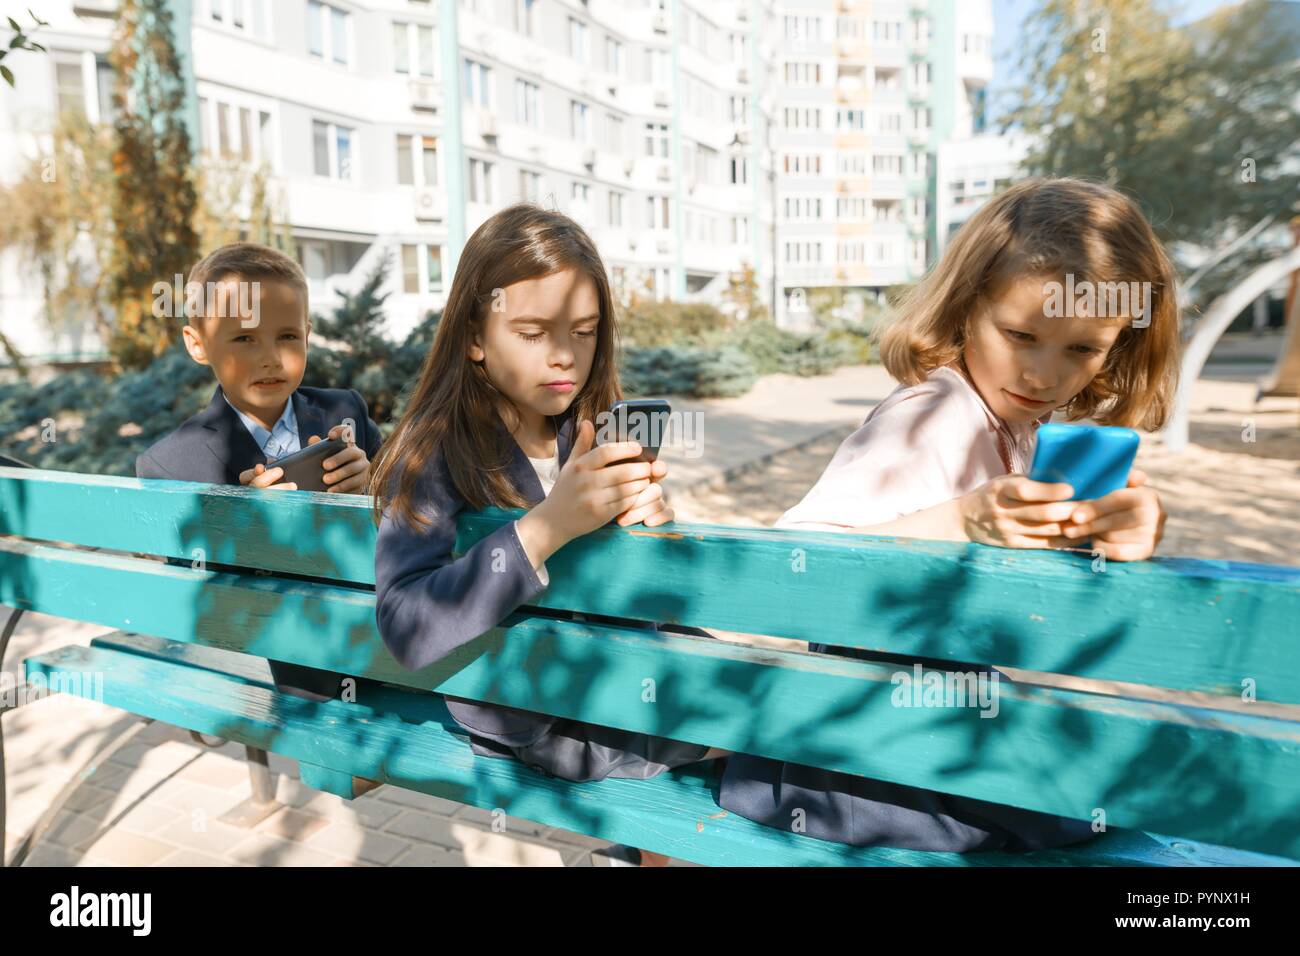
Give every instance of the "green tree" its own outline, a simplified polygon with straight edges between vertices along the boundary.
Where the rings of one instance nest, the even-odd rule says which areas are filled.
[[[114,187],[112,194],[114,234],[109,263],[110,298],[115,310],[115,329],[108,349],[122,367],[143,368],[179,337],[179,323],[170,317],[153,315],[153,285],[159,281],[170,282],[175,274],[184,274],[197,258],[198,245],[193,223],[197,199],[193,175],[191,146],[184,118],[185,88],[173,39],[172,20],[167,0],[122,0],[110,59],[118,78],[114,91],[115,118]]]
[[[107,342],[113,330],[104,285],[106,258],[113,239],[110,200],[112,188],[112,135],[106,127],[92,127],[81,114],[63,113],[51,131],[49,153],[30,159],[10,186],[0,188],[0,248],[15,248],[22,262],[40,282],[46,325],[57,333],[89,324],[103,342]]]
[[[22,25],[11,17],[7,17],[8,23],[14,34],[6,47],[0,48],[0,78],[4,79],[12,89],[15,85],[15,79],[11,69],[2,62],[12,50],[23,50],[35,52],[46,52],[46,47],[32,40],[30,35],[25,33]],[[28,10],[28,14],[34,22],[35,26],[34,33],[41,27],[50,25]]]
[[[1296,167],[1300,90],[1300,42],[1264,0],[1249,0],[1183,28],[1174,26],[1169,6],[1156,0],[1043,0],[1024,25],[1020,84],[1003,124],[1017,125],[1029,134],[1028,172],[1040,175],[1076,175],[1100,179],[1136,198],[1163,239],[1213,249],[1227,235],[1244,231],[1262,217],[1300,211],[1300,174]]]

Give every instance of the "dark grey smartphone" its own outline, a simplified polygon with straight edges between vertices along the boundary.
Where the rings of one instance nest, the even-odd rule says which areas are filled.
[[[655,461],[668,426],[671,407],[667,400],[657,399],[616,400],[609,412],[599,414],[596,424],[596,444],[600,445],[624,441],[635,441],[642,445],[642,454],[631,460],[650,462]]]
[[[270,462],[266,466],[268,470],[275,467],[284,468],[284,473],[277,483],[286,482],[293,482],[298,490],[319,491],[326,491],[330,488],[323,482],[325,471],[322,464],[325,458],[347,447],[347,443],[340,439],[327,439],[308,446],[299,451]]]

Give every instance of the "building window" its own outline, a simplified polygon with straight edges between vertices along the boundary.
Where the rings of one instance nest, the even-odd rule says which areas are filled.
[[[625,202],[625,193],[611,190],[608,196],[608,226],[619,229],[623,226]]]
[[[418,294],[420,290],[419,261],[419,246],[410,244],[403,244],[402,249],[403,283],[403,293]]]
[[[669,197],[652,195],[647,197],[647,227],[653,229],[670,229],[669,204]]]
[[[540,202],[542,177],[539,173],[529,170],[520,170],[520,187],[521,201]]]
[[[494,164],[478,159],[470,158],[468,162],[468,173],[469,201],[489,204],[493,202],[492,180],[494,173]]]
[[[435,186],[438,180],[437,173],[437,144],[435,138],[400,134],[397,137],[397,155],[398,183],[402,185]]]
[[[427,292],[433,292],[441,291],[443,281],[442,258],[442,246],[429,244],[426,248],[427,284]]]
[[[748,168],[748,162],[746,157],[740,156],[733,156],[730,160],[730,180],[732,184],[741,185],[747,184],[748,178],[747,172]]]
[[[515,99],[516,119],[520,124],[538,128],[540,124],[538,106],[540,90],[536,84],[522,79],[515,79]]]
[[[569,55],[580,64],[586,65],[587,61],[587,28],[586,24],[570,16],[569,21]]]
[[[616,76],[621,76],[623,72],[623,43],[607,35],[605,43],[605,65],[606,71]]]
[[[514,0],[513,4],[514,30],[526,36],[535,36],[536,26],[535,12],[536,4],[535,0]]]
[[[85,87],[79,54],[75,59],[55,61],[56,99],[59,112],[71,112],[82,116],[86,116],[86,106]]]
[[[622,117],[607,113],[606,136],[606,143],[609,150],[619,154],[623,153],[624,133],[624,121]]]
[[[902,34],[902,21],[873,21],[873,40],[876,44],[885,45],[896,45],[901,42]]]
[[[314,171],[316,175],[346,181],[353,179],[352,159],[354,130],[332,123],[321,121],[313,121],[313,145]]]
[[[899,155],[873,155],[873,173],[877,175],[896,175],[901,176],[903,172],[903,157]]]
[[[491,88],[492,72],[490,68],[485,65],[469,59],[464,59],[464,97],[471,104],[487,109],[491,108]]]
[[[308,32],[308,48],[311,55],[345,66],[350,62],[349,49],[349,36],[351,29],[351,14],[342,10],[314,0],[308,0],[307,28]]]
[[[668,126],[664,123],[646,122],[645,127],[645,155],[653,157],[657,155],[661,158],[668,158]]]
[[[573,139],[582,143],[590,142],[589,106],[578,101],[571,101],[571,129],[570,134]]]
[[[406,75],[412,74],[411,64],[415,64],[418,75],[428,78],[434,78],[435,49],[434,32],[430,26],[394,22],[392,26],[393,34],[393,51],[395,72]]]

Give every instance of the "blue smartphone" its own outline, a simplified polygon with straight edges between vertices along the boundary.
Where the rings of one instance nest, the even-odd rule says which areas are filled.
[[[1070,500],[1093,500],[1125,487],[1140,441],[1137,431],[1126,428],[1083,425],[1044,424],[1037,430],[1037,444],[1029,477],[1035,481],[1068,483],[1075,490]]]

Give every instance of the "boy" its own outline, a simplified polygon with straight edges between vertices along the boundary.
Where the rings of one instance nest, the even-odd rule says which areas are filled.
[[[212,368],[219,383],[207,408],[136,457],[136,476],[249,486],[274,490],[295,489],[295,484],[280,481],[282,469],[265,467],[268,459],[279,458],[322,440],[320,435],[347,440],[350,446],[323,461],[324,480],[331,492],[366,494],[371,461],[380,448],[381,437],[362,396],[354,390],[299,387],[305,371],[310,324],[306,277],[297,263],[277,250],[251,243],[236,243],[219,248],[197,264],[190,273],[186,301],[195,302],[189,290],[202,290],[199,309],[189,309],[182,336],[191,359]],[[340,697],[342,674],[272,660],[269,666],[278,691],[315,700]],[[355,434],[350,434],[343,420],[352,419]]]

